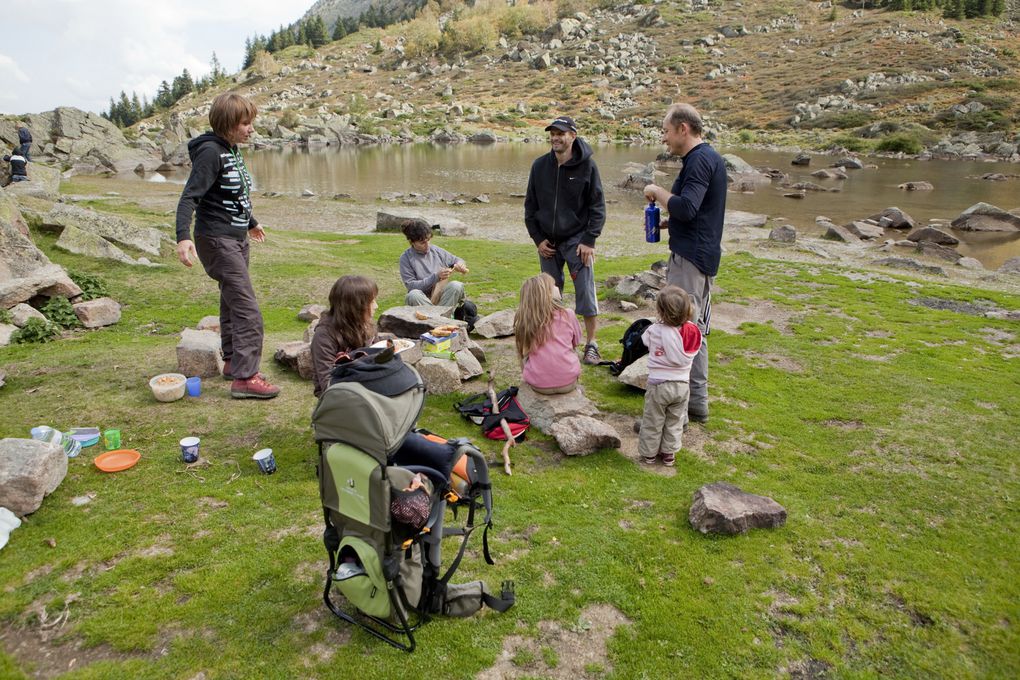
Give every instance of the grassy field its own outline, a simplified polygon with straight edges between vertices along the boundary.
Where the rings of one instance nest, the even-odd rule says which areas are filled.
[[[715,304],[747,307],[755,320],[711,335],[712,421],[689,432],[674,475],[649,472],[615,450],[567,460],[537,431],[515,452],[512,478],[495,471],[495,567],[485,567],[477,540],[463,563],[458,580],[517,581],[518,605],[506,614],[432,622],[421,631],[413,658],[339,624],[320,602],[325,563],[311,429],[312,387],[270,360],[276,344],[301,337],[300,306],[324,301],[330,284],[343,273],[365,273],[380,281],[382,308],[402,300],[394,265],[405,244],[399,236],[347,236],[290,230],[253,249],[253,271],[267,326],[264,370],[285,392],[271,402],[233,401],[223,380],[205,380],[201,398],[157,404],[145,384],[151,375],[175,369],[178,333],[218,308],[214,282],[165,258],[166,269],[141,269],[86,260],[53,249],[53,235],[32,235],[54,262],[99,276],[124,307],[120,324],[42,345],[0,348],[7,384],[0,392],[0,437],[26,437],[32,425],[117,427],[143,460],[129,471],[105,475],[92,466],[95,447],[70,460],[67,477],[3,548],[0,564],[0,678],[326,678],[355,672],[363,679],[405,677],[412,668],[438,677],[625,678],[700,677],[1015,677],[1020,675],[1017,443],[1020,439],[1020,339],[1016,322],[930,308],[934,300],[1019,310],[1020,297],[901,276],[729,255],[723,261]],[[790,512],[786,527],[732,538],[702,537],[686,523],[691,496],[703,484],[723,480],[776,499]],[[534,270],[532,247],[442,238],[442,244],[473,263],[469,288],[486,313],[515,304],[511,292]],[[585,367],[580,382],[602,410],[628,423],[641,411],[641,394],[612,380],[604,369]],[[420,424],[448,436],[479,434],[451,408],[457,396],[429,397]],[[598,332],[605,354],[613,359],[628,318],[610,312]],[[178,439],[197,434],[209,466],[186,470],[178,458]],[[635,273],[652,263],[648,258],[602,260],[600,275]],[[506,344],[490,344],[490,362],[500,366],[500,384],[516,381]],[[280,472],[261,477],[249,456],[267,445],[275,450]]]

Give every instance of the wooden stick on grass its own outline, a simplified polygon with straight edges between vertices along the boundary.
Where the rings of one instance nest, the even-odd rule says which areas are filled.
[[[510,447],[515,446],[516,442],[511,432],[508,424],[505,418],[500,418],[500,424],[504,433],[506,440],[502,450],[502,456],[504,464],[504,472],[508,475],[512,475],[511,465],[509,453]],[[492,406],[492,414],[499,415],[500,411],[495,386],[494,373],[490,370],[488,373],[488,393]]]

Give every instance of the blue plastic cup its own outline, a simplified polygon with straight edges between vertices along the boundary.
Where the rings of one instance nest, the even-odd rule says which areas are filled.
[[[273,474],[277,469],[275,460],[272,448],[266,448],[255,453],[252,458],[257,464],[261,472],[265,474]]]
[[[186,389],[188,397],[199,397],[201,392],[201,378],[197,376],[187,378],[186,383]]]
[[[187,437],[180,440],[181,456],[182,461],[189,464],[197,461],[199,457],[200,438],[196,437]]]

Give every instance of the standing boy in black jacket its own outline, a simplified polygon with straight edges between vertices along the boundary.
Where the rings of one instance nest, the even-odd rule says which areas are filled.
[[[602,230],[605,220],[605,203],[598,169],[592,157],[592,149],[583,139],[578,138],[576,126],[571,118],[562,115],[544,129],[550,133],[551,152],[535,159],[530,172],[525,202],[525,221],[528,231],[538,250],[541,271],[553,277],[561,293],[564,286],[563,268],[566,263],[575,291],[575,311],[585,319],[586,344],[583,361],[587,364],[599,364],[601,357],[595,340],[596,320],[598,309],[594,280],[595,242]]]

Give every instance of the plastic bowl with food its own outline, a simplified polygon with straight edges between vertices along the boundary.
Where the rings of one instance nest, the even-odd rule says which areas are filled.
[[[178,373],[167,373],[158,375],[149,380],[149,385],[155,398],[159,401],[164,402],[171,402],[183,398],[186,390],[186,376]]]

